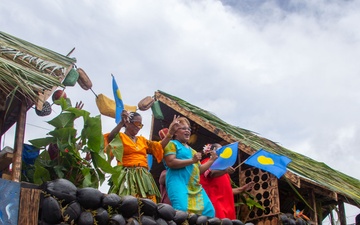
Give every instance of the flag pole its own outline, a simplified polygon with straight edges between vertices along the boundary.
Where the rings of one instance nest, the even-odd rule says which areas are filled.
[[[245,163],[246,160],[236,166],[234,169],[235,170],[241,166],[241,165]]]

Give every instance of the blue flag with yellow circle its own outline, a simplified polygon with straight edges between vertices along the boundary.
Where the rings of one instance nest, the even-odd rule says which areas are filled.
[[[260,149],[255,153],[248,158],[244,163],[258,168],[268,172],[274,175],[279,179],[287,170],[287,166],[292,160],[285,156],[279,155],[265,151],[264,149]]]
[[[211,166],[210,169],[213,170],[224,170],[229,167],[233,165],[236,161],[238,153],[238,142],[235,142],[228,145],[226,145],[215,151],[217,152],[218,157],[215,161]]]
[[[124,105],[123,103],[121,94],[117,84],[113,75],[112,76],[112,83],[114,98],[115,104],[116,102],[115,118],[115,122],[118,124],[121,120],[121,114],[124,109]]]

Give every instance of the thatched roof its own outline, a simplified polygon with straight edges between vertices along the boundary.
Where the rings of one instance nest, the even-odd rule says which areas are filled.
[[[28,110],[35,103],[41,110],[42,104],[52,93],[58,86],[63,86],[61,82],[72,68],[76,60],[39,46],[15,37],[6,33],[0,31],[0,114],[3,124],[1,124],[1,136],[14,123],[18,114],[19,104],[26,102]]]
[[[360,181],[345,174],[331,168],[324,163],[316,161],[310,158],[281,146],[274,142],[260,136],[254,132],[232,125],[227,123],[210,112],[191,104],[177,97],[158,90],[155,94],[155,98],[161,102],[199,124],[206,129],[215,134],[221,137],[229,143],[238,141],[240,150],[248,155],[251,155],[261,148],[273,153],[289,157],[292,161],[288,166],[288,171],[285,177],[290,178],[295,176],[299,178],[298,187],[305,183],[320,187],[323,195],[331,195],[332,199],[338,200],[340,197],[342,201],[358,206],[360,205]],[[296,183],[296,178],[291,181]]]

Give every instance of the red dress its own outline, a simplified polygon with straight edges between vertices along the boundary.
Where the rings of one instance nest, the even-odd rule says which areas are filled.
[[[213,178],[205,175],[209,175],[209,170],[200,175],[200,182],[210,199],[215,209],[215,216],[221,219],[226,218],[232,219],[236,219],[235,207],[233,194],[229,174],[225,174],[221,176]],[[207,158],[203,160],[200,162],[203,164],[209,160],[209,158]]]

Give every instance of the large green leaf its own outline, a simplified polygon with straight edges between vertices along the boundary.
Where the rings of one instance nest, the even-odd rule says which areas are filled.
[[[90,168],[83,168],[82,171],[82,173],[84,177],[84,179],[82,183],[82,187],[91,187],[93,185],[92,182],[90,170]]]
[[[101,130],[101,120],[100,116],[95,116],[97,117],[88,118],[84,124],[84,127],[82,131],[82,138],[83,144],[86,139],[87,141],[88,148],[92,149],[92,151],[99,152],[101,149],[102,151],[101,146],[103,138],[103,136]]]
[[[83,117],[84,121],[84,124],[89,117],[90,119],[90,113],[88,111],[68,106],[70,107],[64,108],[64,111],[66,111],[74,114],[77,118],[79,117]]]
[[[38,148],[41,148],[46,146],[50,144],[51,143],[52,143],[56,142],[56,138],[52,137],[45,137],[47,138],[42,138],[30,140],[29,141],[32,145]]]
[[[71,146],[71,145],[76,143],[74,143],[75,139],[75,136],[77,131],[72,127],[65,127],[67,128],[62,128],[56,129],[48,133],[53,136],[59,140],[56,142],[66,143]]]
[[[41,184],[47,181],[49,181],[51,180],[51,176],[49,171],[45,168],[41,162],[41,160],[43,160],[47,158],[49,159],[50,158],[48,153],[47,151],[43,151],[38,157],[35,162],[34,164],[35,168],[35,170],[33,178],[34,180],[32,181],[36,184]]]
[[[94,162],[95,167],[101,168],[101,170],[107,173],[111,173],[111,174],[116,172],[116,170],[112,167],[110,163],[109,163],[103,158],[99,156],[101,155],[96,154],[92,154],[93,164]]]
[[[62,167],[64,166],[58,165],[53,167],[56,174],[58,178],[64,178],[64,174],[63,170],[66,168]]]
[[[74,127],[74,120],[76,117],[76,115],[72,113],[67,113],[65,112],[58,115],[58,116],[49,121],[48,122],[48,123],[56,128],[73,127]]]
[[[123,153],[124,149],[123,148],[123,144],[121,139],[119,135],[115,135],[115,137],[113,139],[106,148],[107,153],[108,152],[112,151],[113,155],[115,156],[116,160],[122,162]]]

